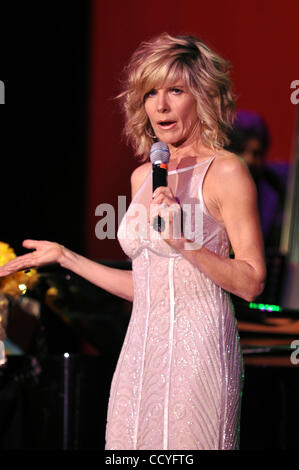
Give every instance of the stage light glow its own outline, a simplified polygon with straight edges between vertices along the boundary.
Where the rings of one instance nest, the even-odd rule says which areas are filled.
[[[281,307],[277,305],[267,304],[250,302],[249,304],[249,308],[254,309],[265,311],[273,311],[277,312],[282,311],[282,307]]]

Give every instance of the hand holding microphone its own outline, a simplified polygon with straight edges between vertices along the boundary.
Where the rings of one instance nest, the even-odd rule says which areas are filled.
[[[161,142],[157,142],[152,145],[150,153],[150,159],[152,163],[152,171],[153,193],[157,188],[162,186],[167,187],[167,166],[170,156],[169,150],[167,144]],[[163,219],[159,216],[154,218],[153,226],[154,230],[159,232],[163,231],[165,227],[165,223]]]
[[[160,205],[161,208],[167,208],[165,215],[166,222],[160,215],[153,218],[153,229],[159,233],[164,232],[162,238],[168,243],[177,249],[181,245],[182,239],[182,223],[183,223],[181,207],[178,201],[174,196],[170,187],[168,187],[167,176],[167,166],[170,156],[168,146],[162,142],[157,142],[151,146],[150,158],[152,163],[153,197],[155,204]]]

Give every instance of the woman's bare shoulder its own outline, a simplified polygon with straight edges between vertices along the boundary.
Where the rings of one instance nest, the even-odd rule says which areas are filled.
[[[226,150],[222,149],[222,150],[218,152],[215,159],[213,164],[214,170],[219,176],[223,176],[227,174],[232,172],[236,173],[240,172],[243,173],[244,172],[248,173],[248,168],[246,163],[244,159],[236,154]]]
[[[135,169],[133,171],[131,175],[131,185],[132,199],[139,188],[142,184],[151,168],[151,162],[149,161],[142,164]]]
[[[216,189],[217,196],[227,197],[228,194],[235,195],[236,193],[240,195],[245,194],[249,195],[250,194],[254,195],[256,188],[247,165],[244,159],[236,154],[225,150],[221,150],[214,160],[212,167],[213,167],[213,183],[211,182]]]
[[[234,181],[239,178],[244,179],[252,180],[247,164],[243,158],[236,154],[226,150],[222,150],[217,153],[216,157],[213,162],[211,174],[214,183],[220,184],[224,185]]]

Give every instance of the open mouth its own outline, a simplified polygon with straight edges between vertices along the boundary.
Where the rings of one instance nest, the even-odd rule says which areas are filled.
[[[162,121],[158,122],[159,127],[164,129],[168,129],[174,127],[176,125],[176,121]]]

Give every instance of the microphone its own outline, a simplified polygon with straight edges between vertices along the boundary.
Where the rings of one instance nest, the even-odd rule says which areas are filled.
[[[167,164],[169,160],[170,156],[169,150],[167,144],[161,142],[157,142],[152,145],[150,152],[150,159],[152,163],[152,171],[153,193],[155,189],[161,186],[167,186]],[[153,226],[154,230],[159,232],[163,231],[165,227],[165,223],[163,219],[159,216],[154,218]]]

